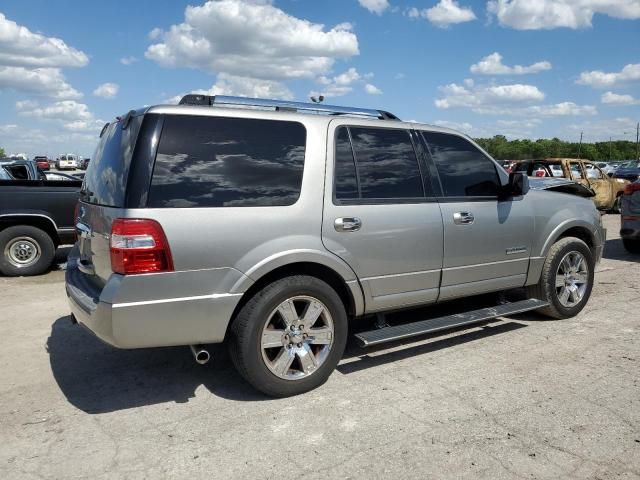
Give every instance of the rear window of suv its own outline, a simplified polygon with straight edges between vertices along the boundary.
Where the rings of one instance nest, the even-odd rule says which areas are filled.
[[[105,206],[116,207],[124,207],[127,178],[135,144],[143,117],[143,115],[131,117],[125,129],[121,121],[114,122],[107,126],[100,138],[88,170],[85,175],[80,199],[86,202]],[[60,160],[65,160],[66,156],[62,155]]]
[[[300,194],[303,172],[306,141],[306,129],[301,123],[288,121],[179,115],[170,115],[165,118],[163,129],[158,148],[148,199],[148,207],[154,208],[177,207],[236,207],[259,206],[287,206],[296,202]]]

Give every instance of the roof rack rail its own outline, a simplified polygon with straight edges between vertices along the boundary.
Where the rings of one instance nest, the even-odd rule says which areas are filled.
[[[328,105],[319,103],[311,103],[288,101],[233,96],[217,95],[188,94],[182,97],[178,105],[204,105],[208,106],[217,105],[229,105],[254,107],[273,108],[277,111],[310,111],[332,115],[353,115],[388,120],[400,120],[395,115],[383,110]]]

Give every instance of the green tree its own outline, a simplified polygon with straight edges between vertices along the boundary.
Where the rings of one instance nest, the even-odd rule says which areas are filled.
[[[6,156],[5,151],[1,146],[0,149],[0,158],[3,157],[5,157]]]
[[[526,139],[507,140],[503,135],[497,135],[491,138],[476,138],[478,144],[496,159],[501,160],[514,160],[552,158],[581,158],[594,161],[635,159],[636,155],[635,150],[635,142],[620,140],[609,142],[586,143],[568,142],[556,138],[548,139],[538,139],[534,141]]]

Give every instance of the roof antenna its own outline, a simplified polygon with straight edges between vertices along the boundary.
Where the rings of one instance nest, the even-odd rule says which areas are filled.
[[[310,98],[313,103],[321,103],[324,101],[324,97],[323,95],[319,95],[317,99],[315,96],[311,96]]]

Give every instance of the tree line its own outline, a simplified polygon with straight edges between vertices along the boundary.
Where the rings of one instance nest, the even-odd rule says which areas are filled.
[[[615,140],[611,142],[601,142],[589,143],[567,142],[557,138],[532,140],[524,139],[508,140],[504,135],[497,135],[491,138],[481,138],[475,139],[478,144],[496,159],[501,160],[541,159],[546,158],[580,158],[595,161],[622,160],[632,160],[637,158],[636,143],[626,140]]]

